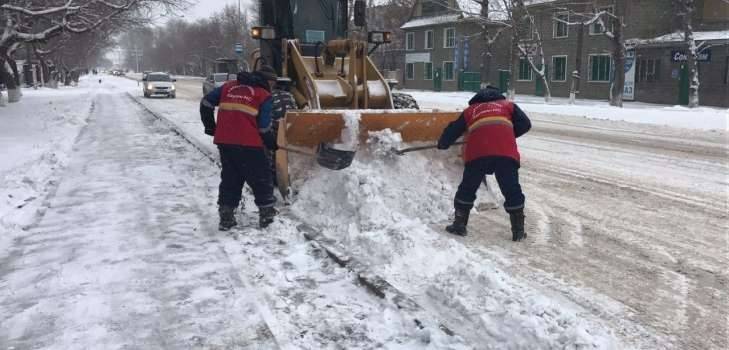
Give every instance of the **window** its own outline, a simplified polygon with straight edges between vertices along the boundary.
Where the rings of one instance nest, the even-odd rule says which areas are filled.
[[[316,43],[320,41],[324,42],[325,40],[325,31],[313,30],[306,30],[305,33],[305,41],[308,43]]]
[[[425,49],[431,49],[433,48],[434,38],[434,33],[432,30],[429,30],[425,31]]]
[[[569,13],[565,12],[556,13],[554,17],[553,38],[563,38],[568,37],[568,26],[567,22],[569,21]]]
[[[433,78],[433,72],[432,63],[430,62],[425,62],[424,65],[424,79],[427,80],[432,80]]]
[[[519,64],[518,81],[531,81],[533,78],[532,74],[533,74],[531,66],[529,62],[528,58],[524,57],[520,59]]]
[[[611,73],[611,59],[610,55],[590,55],[589,58],[589,81],[598,82],[609,82]]]
[[[444,61],[443,64],[443,80],[451,81],[454,80],[454,62],[452,61]]]
[[[659,77],[660,67],[660,59],[640,59],[637,63],[637,82],[653,82],[658,81]]]
[[[414,73],[415,70],[414,63],[407,63],[406,66],[406,80],[414,80],[415,72]]]
[[[410,32],[408,33],[406,33],[406,50],[414,50],[415,48],[415,39],[414,34],[416,33]]]
[[[454,48],[456,45],[455,32],[455,28],[445,28],[444,31],[444,48]]]
[[[552,75],[552,82],[566,82],[566,73],[567,55],[561,55],[559,56],[552,56],[552,64],[553,68]]]
[[[602,25],[601,25],[599,21],[595,21],[590,25],[589,30],[589,35],[599,35],[603,33],[604,29]],[[603,23],[607,24],[608,30],[612,32],[613,30],[613,23],[612,18],[608,15],[603,15],[599,17],[602,19]],[[613,13],[613,6],[603,7],[597,9],[596,13],[602,12],[604,11],[611,14]]]

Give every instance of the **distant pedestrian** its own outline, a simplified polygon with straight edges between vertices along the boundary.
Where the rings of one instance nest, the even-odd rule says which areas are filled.
[[[449,233],[466,236],[469,215],[476,198],[476,193],[486,174],[494,174],[505,200],[504,207],[510,217],[513,241],[519,241],[527,237],[524,227],[524,211],[525,197],[520,186],[518,172],[520,160],[516,139],[530,130],[531,122],[525,113],[515,104],[505,99],[497,87],[488,86],[477,93],[469,102],[469,106],[456,121],[449,124],[444,130],[438,143],[438,149],[448,149],[463,133],[468,133],[464,156],[465,166],[463,177],[454,199],[455,217],[453,224],[445,227]]]
[[[241,200],[243,186],[247,183],[254,193],[256,205],[259,209],[259,228],[265,228],[272,222],[277,213],[274,207],[276,200],[273,194],[274,186],[269,160],[264,150],[264,146],[269,149],[275,151],[277,147],[273,134],[269,132],[272,126],[271,112],[272,106],[271,90],[277,79],[276,72],[270,66],[264,66],[254,73],[244,72],[239,73],[236,80],[228,82],[212,91],[202,99],[200,107],[201,118],[205,128],[205,133],[214,137],[214,143],[218,146],[222,167],[218,200],[220,220],[219,229],[225,231],[237,225],[234,212]],[[214,108],[218,107],[217,124],[214,117]]]

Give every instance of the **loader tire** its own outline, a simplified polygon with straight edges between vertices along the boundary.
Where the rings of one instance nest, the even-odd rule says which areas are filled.
[[[419,109],[417,102],[411,95],[403,93],[396,93],[392,92],[392,97],[394,109]]]
[[[272,119],[276,121],[282,118],[285,114],[287,110],[293,110],[298,109],[295,100],[293,96],[290,92],[283,90],[274,90],[272,93]]]

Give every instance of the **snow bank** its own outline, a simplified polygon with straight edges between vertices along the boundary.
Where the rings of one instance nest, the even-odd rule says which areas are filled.
[[[597,322],[585,318],[588,313],[566,302],[560,303],[541,294],[526,283],[493,267],[494,263],[471,251],[452,236],[442,233],[442,229],[452,211],[452,199],[462,167],[456,152],[439,152],[411,153],[400,157],[391,155],[388,150],[399,145],[398,135],[385,131],[373,135],[368,142],[370,148],[360,147],[357,158],[350,168],[335,172],[319,168],[307,170],[308,176],[295,181],[294,186],[300,190],[291,211],[305,222],[324,229],[323,235],[338,241],[395,286],[415,298],[419,303],[445,317],[445,324],[474,344],[488,348],[528,348],[537,345],[542,348],[619,348],[612,335]]]
[[[624,108],[611,107],[607,102],[595,100],[578,100],[575,105],[569,105],[566,98],[554,98],[551,103],[544,103],[542,97],[518,95],[516,101],[522,109],[528,112],[546,114],[557,116],[573,116],[591,119],[600,119],[659,125],[689,129],[704,130],[729,130],[729,109],[709,107],[703,107],[691,109],[681,106],[670,106],[633,102],[624,102]],[[474,94],[470,92],[439,92],[410,90],[406,92],[412,94],[422,108],[457,109],[463,109],[468,106],[468,101]]]

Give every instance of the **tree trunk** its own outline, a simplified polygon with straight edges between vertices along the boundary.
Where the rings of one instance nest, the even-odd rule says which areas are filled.
[[[22,96],[19,88],[16,84],[16,80],[13,76],[7,69],[6,62],[4,59],[0,59],[0,79],[5,85],[7,87],[8,101],[10,103],[18,102]]]
[[[551,91],[547,78],[545,71],[546,73],[546,71],[543,64],[542,67],[542,74],[539,74],[544,86],[544,99],[546,103],[551,102],[552,98],[551,97]]]
[[[577,27],[578,31],[577,36],[577,42],[575,58],[575,68],[572,74],[571,79],[572,79],[571,83],[569,100],[569,104],[575,104],[576,96],[579,91],[580,87],[581,77],[582,58],[584,39],[584,24],[580,23]]]
[[[614,65],[613,69],[614,75],[613,83],[611,87],[610,100],[610,106],[623,107],[623,95],[625,79],[625,61],[626,51],[623,34],[624,14],[622,1],[615,1],[615,16],[618,19],[613,19],[614,25],[614,30],[612,40]]]
[[[514,101],[516,97],[516,83],[518,76],[518,69],[521,55],[518,46],[518,40],[519,40],[517,35],[512,35],[511,55],[511,59],[509,64],[510,76],[508,86],[508,96],[511,101]]]
[[[488,24],[484,23],[482,28],[481,37],[484,47],[484,51],[482,54],[482,60],[480,69],[481,81],[481,89],[485,88],[487,85],[491,84],[490,77],[490,72],[492,56],[491,51],[491,42],[489,37]],[[481,4],[481,16],[484,21],[488,21],[489,11],[489,0],[484,0]]]
[[[688,47],[687,62],[689,73],[689,108],[699,107],[699,91],[700,83],[698,65],[698,55],[699,51],[694,38],[692,24],[692,19],[695,8],[694,0],[685,0],[684,5],[684,31],[685,41]]]

